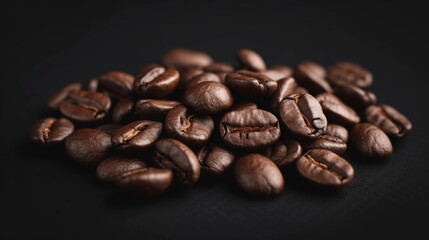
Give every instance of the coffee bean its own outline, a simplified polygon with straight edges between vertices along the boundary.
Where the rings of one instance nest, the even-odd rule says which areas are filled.
[[[233,97],[231,93],[228,88],[224,85],[218,82],[202,82],[195,85],[188,87],[185,92],[184,99],[184,103],[191,108],[196,112],[203,115],[213,115],[219,112],[227,109],[231,107],[233,103]]]
[[[270,147],[266,150],[265,155],[269,158],[279,167],[283,167],[292,163],[298,159],[302,154],[302,148],[299,142],[295,140],[291,140],[289,141],[279,141],[274,145]]]
[[[104,124],[99,126],[95,129],[101,130],[112,136],[121,128],[122,128],[122,125],[116,124]]]
[[[199,179],[200,175],[200,165],[198,160],[196,156],[192,150],[184,144],[176,140],[172,139],[162,139],[156,142],[156,150],[154,160],[157,165],[163,168],[169,169],[173,170],[175,174],[178,178],[181,183],[187,186],[193,185]]]
[[[298,86],[297,86],[294,91],[294,94],[301,94],[308,93],[308,90],[302,87]]]
[[[277,81],[278,85],[276,90],[272,96],[269,105],[269,107],[272,112],[278,112],[278,108],[281,101],[288,96],[294,93],[295,89],[297,88],[297,84],[294,78],[290,77],[282,79],[281,79]]]
[[[347,161],[336,154],[328,150],[322,149],[314,149],[309,151],[297,160],[296,164],[298,171],[302,176],[311,181],[317,184],[326,186],[335,187],[340,187],[349,184],[352,180],[354,176],[354,172],[353,168]]]
[[[99,85],[99,79],[97,78],[93,78],[89,80],[83,90],[90,91],[94,91],[92,92],[98,91]]]
[[[227,74],[225,80],[225,84],[236,94],[254,98],[255,97],[259,97],[272,95],[276,91],[277,87],[277,82],[269,78],[262,74],[257,73],[245,70],[241,70],[236,72]]]
[[[325,134],[323,134],[312,140],[303,144],[305,150],[318,149],[324,149],[329,150],[337,154],[343,154],[347,149],[347,144],[341,139],[337,137]]]
[[[256,103],[250,102],[238,102],[240,103],[235,103],[230,109],[230,111],[234,111],[246,109],[256,109],[258,108]]]
[[[121,97],[128,96],[131,92],[133,87],[134,77],[133,75],[124,72],[118,71],[111,71],[100,76],[99,79],[99,83],[103,89],[104,89],[113,94]]]
[[[128,124],[119,129],[112,137],[112,143],[115,148],[122,151],[137,151],[146,150],[153,146],[160,136],[162,132],[163,127],[162,123],[152,121],[144,120],[133,122]]]
[[[386,157],[392,154],[393,148],[391,142],[386,134],[380,129],[376,126],[372,124],[366,123],[362,123],[354,126],[351,132],[350,140],[355,149],[363,156],[369,158],[381,158]]]
[[[342,102],[341,100],[331,93],[322,93],[316,96],[316,98],[322,107],[323,111],[329,120],[333,122],[337,123],[343,126],[351,126],[360,122],[360,118],[354,110]]]
[[[106,158],[109,152],[111,145],[111,139],[110,135],[101,130],[84,128],[86,129],[78,129],[68,136],[65,142],[65,147],[68,157],[73,161],[80,164],[85,166],[96,167],[102,160]]]
[[[60,104],[60,110],[63,115],[73,120],[80,122],[92,122],[99,121],[105,118],[110,109],[111,105],[111,100],[107,95],[97,92],[81,91],[77,91],[69,94],[67,98]]]
[[[315,94],[326,92],[332,92],[332,89],[328,82],[325,79],[326,72],[325,72],[324,68],[316,63],[306,61],[308,62],[303,62],[297,65],[294,72],[294,76],[298,84],[308,89],[310,93]]]
[[[179,87],[181,88],[185,88],[185,87],[190,80],[194,77],[200,74],[204,73],[203,69],[202,69],[198,67],[194,67],[190,68],[182,69],[179,70],[180,74],[180,78]]]
[[[373,105],[368,107],[365,112],[367,121],[377,126],[382,130],[388,135],[396,138],[400,138],[404,136],[412,129],[412,125],[410,121],[402,114],[392,107],[384,104],[379,106],[377,105]]]
[[[74,124],[67,119],[63,118],[55,119],[57,118],[46,118],[38,121],[34,124],[31,130],[31,139],[35,142],[44,145],[52,145],[62,143],[66,137],[68,137],[74,130]]]
[[[314,97],[307,93],[297,95],[299,94],[294,94],[290,95],[281,101],[279,108],[280,116],[287,129],[297,137],[303,139],[310,139],[315,138],[323,133],[326,129],[327,124],[327,120],[319,103]]]
[[[328,124],[326,129],[325,134],[328,135],[339,138],[340,139],[345,143],[347,143],[349,137],[348,130],[342,126],[335,124]]]
[[[263,71],[267,68],[264,61],[260,55],[254,51],[249,49],[240,49],[237,53],[237,60],[239,64],[242,68],[248,69],[254,71]]]
[[[206,72],[195,76],[191,79],[188,82],[185,88],[187,89],[199,83],[204,82],[209,82],[209,81],[221,83],[221,79],[220,78],[217,74],[208,72]],[[186,98],[186,93],[185,96]]]
[[[177,139],[189,145],[194,146],[201,146],[207,143],[211,136],[214,128],[214,124],[212,118],[209,116],[205,116],[197,115],[193,113],[184,106],[180,104],[169,111],[165,119],[165,129],[167,133],[172,137]]]
[[[230,65],[232,64],[217,62],[215,62],[213,63],[203,69],[207,72],[210,72],[218,74],[221,73],[227,73],[234,72],[235,70],[234,66]]]
[[[224,142],[230,146],[239,148],[254,149],[261,149],[272,145],[280,138],[280,129],[278,120],[272,113],[259,109],[246,109],[242,110],[234,111],[225,114],[220,121],[220,134]]]
[[[104,160],[97,166],[96,171],[96,175],[99,180],[105,182],[112,182],[116,180],[118,176],[130,170],[146,168],[146,164],[142,161],[140,159],[121,156],[114,156]]]
[[[148,197],[158,195],[166,191],[171,184],[173,180],[173,174],[171,170],[165,169],[147,168],[142,169],[137,169],[126,172],[122,174],[117,178],[116,183],[119,189],[137,194],[141,196]]]
[[[163,64],[167,66],[172,66],[178,68],[186,68],[195,67],[204,68],[212,63],[212,58],[207,54],[203,52],[180,48],[176,48],[170,50],[164,54],[162,58]]]
[[[218,175],[223,173],[231,167],[233,163],[235,158],[233,154],[228,150],[224,147],[210,143],[202,148],[197,155],[199,161],[202,169],[212,174]]]
[[[179,82],[179,73],[176,69],[172,68],[166,68],[160,65],[153,64],[147,66],[142,69],[135,79],[134,84],[134,89],[136,93],[142,97],[149,98],[162,98],[168,95],[178,86]]]
[[[264,71],[262,71],[258,72],[270,78],[275,81],[277,81],[284,78],[288,78],[292,76],[293,72],[292,68],[288,67],[290,66],[280,65],[277,65],[273,66]]]
[[[134,98],[130,97],[126,98],[124,98],[119,101],[115,106],[112,112],[112,118],[113,122],[118,123],[122,122],[125,119],[129,118],[132,113],[133,113],[134,103]]]
[[[333,85],[340,86],[346,84],[352,84],[359,87],[364,88],[368,87],[372,84],[373,80],[373,76],[370,72],[359,65],[349,62],[338,62],[328,69],[327,74],[328,79]]]
[[[237,184],[242,190],[250,194],[267,196],[272,195],[279,195],[283,191],[284,187],[284,179],[282,174],[276,165],[268,158],[262,155],[258,154],[250,154],[239,159],[238,159],[234,167],[234,177]]]
[[[81,90],[81,86],[82,87],[80,83],[71,83],[62,89],[54,93],[49,99],[47,104],[49,108],[54,109],[54,110],[58,109],[61,103],[68,97],[70,93],[76,92]]]
[[[335,95],[336,95],[342,100],[351,106],[358,109],[361,109],[374,104],[378,101],[374,93],[364,90],[354,85],[350,84],[343,84],[345,85],[338,86],[335,91]]]
[[[164,119],[168,112],[174,107],[181,103],[174,101],[165,100],[147,99],[143,99],[136,102],[136,107],[135,105],[137,115],[142,119],[160,121],[164,121]]]

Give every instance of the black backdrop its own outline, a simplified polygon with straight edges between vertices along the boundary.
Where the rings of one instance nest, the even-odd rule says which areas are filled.
[[[200,1],[154,1],[127,3],[74,1],[68,4],[46,3],[22,4],[2,7],[6,14],[3,36],[1,94],[1,132],[0,239],[17,239],[48,238],[75,239],[83,237],[98,238],[159,239],[268,239],[303,238],[360,239],[364,237],[413,237],[428,232],[423,224],[429,211],[429,158],[423,153],[427,147],[427,105],[428,47],[426,6],[412,4],[376,3],[369,1],[352,3],[328,2],[309,4],[281,1],[263,1],[256,3],[245,1],[228,1],[204,3]],[[96,181],[92,170],[83,169],[73,164],[60,152],[43,152],[28,142],[29,128],[34,121],[47,115],[45,103],[51,93],[68,83],[76,81],[83,82],[105,71],[116,69],[134,73],[145,64],[156,62],[164,51],[175,46],[187,47],[207,51],[218,61],[233,61],[233,52],[242,47],[255,49],[263,55],[269,65],[282,63],[292,65],[301,60],[309,59],[328,65],[338,60],[350,60],[362,64],[374,73],[375,82],[371,89],[377,94],[380,102],[391,104],[408,116],[414,125],[414,130],[405,140],[396,142],[393,156],[378,162],[364,161],[358,156],[347,156],[357,172],[352,185],[338,192],[321,191],[304,184],[292,169],[285,169],[286,189],[281,196],[271,199],[254,199],[238,194],[229,174],[217,179],[205,178],[189,191],[173,191],[156,199],[138,200],[118,194],[113,187],[102,185]]]

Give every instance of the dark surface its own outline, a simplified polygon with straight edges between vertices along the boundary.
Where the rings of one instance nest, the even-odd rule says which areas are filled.
[[[259,239],[313,238],[356,239],[381,237],[414,238],[427,232],[427,227],[422,227],[429,212],[429,163],[427,154],[428,134],[427,125],[428,38],[424,36],[428,19],[425,5],[365,2],[351,4],[330,2],[311,5],[265,1],[254,5],[248,2],[207,4],[188,1],[153,1],[137,4],[91,3],[75,1],[66,5],[34,3],[2,8],[6,13],[5,27],[2,32],[4,43],[0,101],[2,122],[0,176],[0,239],[60,238],[65,239],[89,238],[164,239]],[[123,70],[135,74],[143,65],[157,61],[163,52],[174,46],[188,47],[208,51],[216,60],[231,61],[236,50],[242,47],[256,49],[266,60],[268,65],[279,64],[295,64],[301,60],[313,60],[326,66],[338,60],[350,60],[362,64],[373,72],[375,80],[371,91],[375,92],[380,102],[390,104],[410,118],[415,127],[406,139],[394,142],[394,155],[383,161],[363,161],[359,156],[346,157],[354,167],[356,176],[351,185],[339,192],[332,192],[313,188],[301,181],[293,169],[285,169],[285,191],[281,196],[271,199],[256,199],[240,194],[232,183],[231,174],[215,179],[206,177],[193,188],[187,191],[177,190],[154,200],[139,200],[120,194],[113,188],[97,182],[94,171],[81,168],[72,163],[61,151],[43,151],[29,143],[29,130],[33,122],[48,115],[46,102],[51,93],[74,81],[84,82],[94,76],[112,70]]]

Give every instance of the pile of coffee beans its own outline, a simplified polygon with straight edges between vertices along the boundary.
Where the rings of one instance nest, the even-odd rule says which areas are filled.
[[[34,142],[47,146],[64,146],[67,154],[72,161],[95,169],[96,176],[101,181],[115,184],[118,188],[144,196],[151,196],[163,193],[174,183],[189,187],[197,183],[201,174],[220,175],[231,170],[237,186],[245,192],[256,195],[278,195],[284,190],[284,179],[281,169],[292,164],[303,178],[321,187],[338,188],[349,184],[354,176],[353,166],[343,157],[350,145],[364,159],[385,158],[393,153],[391,139],[403,138],[412,128],[410,121],[392,106],[377,103],[376,95],[366,89],[373,83],[373,76],[368,70],[352,62],[338,62],[326,69],[315,62],[303,61],[293,68],[283,65],[267,67],[262,57],[253,50],[242,49],[237,52],[235,64],[216,62],[206,53],[187,49],[172,49],[163,55],[161,64],[152,64],[145,66],[135,75],[119,71],[108,72],[90,80],[85,84],[75,83],[68,85],[51,96],[48,103],[54,117],[42,119],[35,123],[31,131],[31,137]]]

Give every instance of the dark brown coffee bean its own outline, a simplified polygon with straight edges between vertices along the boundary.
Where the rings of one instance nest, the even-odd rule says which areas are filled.
[[[336,95],[342,100],[351,106],[355,108],[360,109],[367,107],[367,106],[375,104],[377,101],[376,95],[373,93],[362,89],[354,85],[350,84],[343,84],[345,85],[338,86],[335,91],[335,95]]]
[[[99,126],[95,129],[101,130],[112,136],[121,128],[122,128],[122,125],[116,124],[104,124]]]
[[[122,174],[117,178],[116,183],[119,189],[143,196],[148,197],[158,195],[166,191],[171,184],[173,180],[173,174],[171,170],[165,169],[147,168],[142,169],[137,169],[126,172]]]
[[[104,160],[97,166],[96,171],[96,175],[99,180],[105,182],[112,182],[116,180],[118,176],[130,170],[146,168],[146,164],[142,161],[140,159],[121,156],[114,156]]]
[[[237,60],[241,68],[250,69],[248,70],[257,71],[262,71],[266,70],[266,66],[264,61],[260,55],[254,51],[249,49],[240,49],[237,53]]]
[[[78,91],[69,94],[67,98],[60,105],[60,110],[63,115],[73,120],[81,122],[90,122],[99,121],[105,118],[111,107],[111,102],[110,97],[106,95],[98,92]]]
[[[272,145],[280,138],[280,129],[278,120],[272,113],[259,109],[246,109],[229,112],[223,116],[220,122],[220,134],[224,142],[230,146],[234,147],[250,149],[261,149]]]
[[[71,134],[67,138],[65,142],[65,147],[67,154],[71,160],[75,162],[85,166],[96,167],[102,160],[106,158],[108,154],[111,147],[111,136],[103,131],[95,129],[90,129],[86,128],[84,129],[80,129],[75,131]]]
[[[282,142],[284,141],[279,141],[274,145],[270,147],[266,150],[265,155],[271,159],[278,167],[283,167],[292,163],[298,159],[302,154],[302,148],[299,142],[295,140],[289,140],[291,141]]]
[[[47,104],[49,108],[54,109],[54,110],[58,109],[61,103],[68,97],[70,93],[76,92],[81,90],[81,86],[82,87],[80,83],[73,83],[68,85],[62,89],[54,93],[49,99]]]
[[[256,103],[250,102],[238,102],[240,103],[235,103],[230,109],[230,111],[234,111],[246,109],[256,109],[258,108]]]
[[[210,72],[218,74],[221,73],[227,73],[234,72],[235,70],[235,69],[231,64],[218,62],[215,62],[203,69],[207,72]]]
[[[128,96],[131,92],[133,87],[134,77],[133,75],[124,72],[118,71],[111,71],[100,76],[99,79],[99,83],[103,89],[104,89],[113,94],[121,97]]]
[[[227,109],[231,107],[234,101],[233,97],[229,89],[224,85],[218,82],[202,82],[195,85],[188,87],[184,95],[184,103],[191,108],[196,112],[203,115],[213,115],[219,112]]]
[[[312,140],[303,144],[305,150],[307,151],[313,149],[324,149],[329,150],[337,154],[343,154],[347,149],[347,144],[341,139],[337,137],[329,135],[323,134]]]
[[[264,71],[258,72],[270,78],[275,81],[277,81],[284,78],[288,78],[292,76],[293,72],[292,68],[288,67],[290,66],[280,65],[277,65],[273,66]]]
[[[335,124],[328,124],[326,129],[325,134],[328,135],[341,139],[344,143],[347,143],[349,138],[348,130],[342,126]]]
[[[143,97],[148,98],[162,98],[170,94],[178,86],[179,82],[179,73],[176,69],[172,68],[166,68],[160,65],[153,64],[147,66],[143,68],[135,79],[134,84],[134,89],[137,94]]]
[[[117,123],[121,122],[128,117],[133,113],[134,103],[134,98],[130,97],[126,98],[124,98],[119,101],[115,106],[112,112],[112,118],[113,122]]]
[[[74,131],[74,124],[67,119],[63,118],[55,119],[57,118],[46,118],[38,121],[34,124],[31,130],[31,139],[35,142],[44,145],[51,145],[60,143]]]
[[[338,62],[328,69],[327,74],[328,79],[333,85],[340,86],[346,84],[352,84],[359,87],[364,88],[368,87],[372,84],[373,80],[373,76],[369,71],[358,65],[354,63],[348,62]]]
[[[193,68],[189,68],[181,69],[179,70],[180,74],[180,78],[179,87],[183,89],[192,78],[200,74],[204,73],[203,69],[196,67],[191,67]]]
[[[310,93],[315,94],[326,92],[332,92],[332,89],[327,80],[326,82],[324,75],[326,75],[325,71],[322,66],[318,65],[317,63],[309,62],[302,62],[295,67],[294,76],[299,85],[305,87]]]
[[[277,82],[269,78],[262,74],[257,73],[245,70],[241,70],[234,73],[228,73],[225,79],[225,83],[234,93],[245,96],[254,98],[257,97],[267,96],[271,95],[276,91],[277,87]]]
[[[306,93],[301,95],[295,94],[287,96],[280,104],[279,109],[281,118],[287,129],[297,137],[303,139],[310,139],[315,138],[325,132],[327,124],[327,120],[319,103],[312,95]]]
[[[377,126],[382,130],[389,136],[399,138],[405,136],[412,129],[412,125],[410,121],[402,114],[392,107],[384,104],[379,106],[377,105],[369,106],[365,112],[367,121]]]
[[[207,143],[211,136],[214,128],[214,124],[212,118],[209,116],[202,116],[194,114],[190,111],[183,105],[179,104],[169,111],[165,119],[165,129],[168,134],[172,137],[177,139],[189,145],[194,146],[201,146]]]
[[[180,48],[172,49],[165,53],[162,59],[163,64],[167,66],[172,66],[178,68],[188,68],[195,67],[204,68],[212,63],[212,58],[207,54],[203,52]]]
[[[262,155],[258,154],[250,154],[239,159],[238,159],[234,167],[234,177],[237,184],[242,190],[250,194],[267,196],[272,195],[279,195],[283,191],[284,187],[284,179],[282,174],[276,165],[268,158]]]
[[[159,121],[164,121],[164,119],[168,112],[174,107],[181,103],[174,101],[165,100],[147,99],[143,99],[136,102],[136,107],[135,105],[137,115],[142,119],[152,120]]]
[[[352,126],[360,122],[360,118],[354,110],[342,102],[341,100],[331,93],[322,93],[316,96],[316,98],[322,107],[323,111],[329,120],[333,122],[337,123],[343,126]]]
[[[126,151],[133,151],[146,150],[155,144],[162,132],[163,127],[162,123],[158,122],[151,121],[145,120],[141,120],[127,124],[117,131],[112,137],[112,143],[115,148],[119,150]]]
[[[203,82],[207,82],[211,81],[212,82],[216,82],[221,83],[221,79],[220,78],[217,74],[208,72],[206,72],[195,76],[191,79],[188,82],[185,88],[187,89],[199,83]],[[186,98],[186,93],[185,96]]]
[[[281,79],[277,81],[278,86],[276,90],[272,96],[269,105],[269,107],[272,112],[278,112],[278,108],[281,101],[288,96],[294,93],[295,93],[295,89],[297,88],[297,84],[294,78],[290,77],[282,79]]]
[[[235,157],[230,151],[223,147],[218,145],[214,145],[213,143],[209,143],[209,144],[205,146],[198,152],[197,156],[200,163],[202,169],[212,174],[218,175],[223,173],[231,167],[234,161]]]
[[[314,149],[309,151],[297,160],[296,164],[298,171],[302,176],[311,181],[320,185],[328,186],[333,187],[340,187],[349,184],[352,180],[354,176],[354,172],[353,168],[347,161],[336,154],[328,150],[322,149]]]
[[[393,148],[391,142],[386,134],[380,129],[376,126],[372,124],[366,123],[362,123],[354,126],[351,132],[350,137],[351,142],[355,149],[363,156],[369,158],[379,158],[386,157],[392,154]]]
[[[308,93],[308,90],[302,87],[299,86],[295,88],[294,93],[295,94],[299,94],[299,95],[301,94]]]
[[[196,156],[192,150],[184,144],[176,140],[172,139],[162,139],[156,142],[156,150],[154,160],[157,165],[163,168],[169,169],[173,170],[175,174],[178,178],[180,182],[187,186],[193,185],[200,177],[200,165],[198,160]]]

